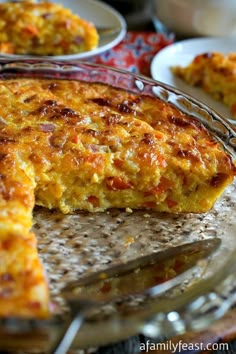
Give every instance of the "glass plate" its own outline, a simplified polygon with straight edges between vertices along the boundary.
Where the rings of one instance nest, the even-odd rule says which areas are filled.
[[[201,261],[193,271],[188,273],[180,285],[154,298],[123,305],[121,303],[115,308],[106,308],[100,313],[96,313],[86,319],[75,340],[74,347],[81,348],[98,346],[121,340],[137,333],[143,333],[149,336],[162,336],[169,337],[178,333],[206,328],[216,319],[220,318],[236,300],[235,258],[236,252],[235,240],[236,230],[235,214],[236,208],[236,184],[232,183],[209,212],[202,214],[173,215],[141,210],[130,213],[123,210],[112,210],[102,213],[79,212],[73,215],[63,215],[59,212],[36,207],[34,214],[34,230],[37,235],[40,255],[48,274],[52,300],[55,305],[55,315],[48,321],[10,319],[0,320],[0,348],[37,349],[44,350],[60,331],[63,319],[67,313],[67,308],[60,291],[67,283],[93,271],[103,270],[110,265],[116,264],[164,249],[184,243],[211,237],[219,237],[222,241],[220,247],[213,256]],[[20,62],[0,60],[0,78],[8,78],[35,77],[63,79],[67,78],[93,82],[100,82],[137,93],[152,95],[170,103],[199,120],[222,145],[235,160],[236,153],[236,133],[233,126],[205,105],[176,89],[153,80],[127,72],[93,64],[83,63],[24,60]]]

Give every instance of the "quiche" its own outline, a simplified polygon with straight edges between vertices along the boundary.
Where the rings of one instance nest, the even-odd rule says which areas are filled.
[[[74,54],[95,49],[98,45],[99,35],[94,25],[88,21],[81,18],[78,15],[74,14],[68,9],[59,4],[47,2],[34,2],[26,1],[10,2],[0,3],[0,53],[5,54],[15,54],[42,55],[55,55]]]
[[[132,93],[102,83],[53,78],[49,79],[21,77],[0,79],[0,86],[0,280],[0,317],[14,316],[44,318],[49,315],[49,294],[46,276],[37,253],[36,236],[31,232],[33,207],[39,205],[50,209],[55,208],[66,214],[81,210],[92,212],[102,212],[110,208],[151,209],[161,212],[176,213],[202,213],[210,209],[216,200],[233,180],[236,172],[232,159],[199,121],[182,112],[172,105],[152,96]]]
[[[192,86],[197,86],[201,88],[216,100],[220,101],[229,107],[233,118],[236,119],[236,53],[230,53],[227,55],[217,52],[210,52],[206,53],[200,54],[194,58],[190,64],[184,67],[178,66],[173,66],[171,69],[174,75],[179,77]]]

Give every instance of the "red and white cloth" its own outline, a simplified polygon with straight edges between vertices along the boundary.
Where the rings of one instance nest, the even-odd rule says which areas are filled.
[[[124,39],[117,45],[111,49],[101,54],[94,57],[89,60],[94,63],[101,64],[127,70],[132,72],[141,74],[146,76],[150,76],[150,65],[152,60],[156,53],[174,41],[173,35],[167,38],[164,34],[153,32],[134,32],[128,31]]]

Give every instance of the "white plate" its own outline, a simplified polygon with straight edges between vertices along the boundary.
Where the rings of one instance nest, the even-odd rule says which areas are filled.
[[[175,87],[198,99],[226,118],[230,120],[232,117],[228,108],[223,104],[214,100],[200,88],[192,87],[173,75],[170,70],[170,66],[177,65],[185,66],[191,62],[191,61],[196,55],[207,52],[216,51],[226,54],[230,52],[236,51],[236,39],[231,37],[223,38],[214,38],[197,38],[184,40],[168,46],[159,52],[153,59],[151,65],[151,74],[154,79]]]
[[[110,6],[102,2],[95,0],[50,0],[54,3],[59,3],[65,7],[71,9],[73,13],[78,14],[82,18],[87,20],[93,23],[97,27],[110,27],[120,29],[115,33],[108,36],[101,36],[98,47],[93,50],[76,54],[69,55],[51,56],[43,57],[44,58],[56,60],[66,60],[85,59],[95,55],[100,54],[105,51],[112,48],[120,42],[124,37],[126,33],[126,22],[122,15],[118,11],[114,9]],[[22,55],[0,55],[3,57],[18,59],[22,59]],[[40,58],[35,56],[25,56],[24,54],[24,58],[28,57],[33,58]],[[5,0],[0,0],[0,3],[5,2]]]

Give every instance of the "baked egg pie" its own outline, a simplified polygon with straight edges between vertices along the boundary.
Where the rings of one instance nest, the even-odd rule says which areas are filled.
[[[36,236],[31,232],[33,208],[35,204],[51,209],[55,208],[66,214],[79,210],[85,210],[91,212],[102,212],[110,208],[151,209],[161,212],[176,213],[202,213],[208,211],[227,186],[232,182],[236,172],[232,159],[199,121],[177,109],[173,105],[151,96],[132,93],[100,83],[92,83],[74,80],[46,79],[21,77],[0,79],[0,280],[0,317],[12,316],[44,318],[49,315],[49,294],[46,277],[37,253]]]
[[[173,66],[171,69],[173,74],[184,80],[188,84],[202,88],[207,93],[217,100],[228,106],[233,118],[236,119],[236,53],[230,53],[227,55],[217,52],[210,52],[197,55],[190,64],[184,67],[180,66]]]
[[[39,2],[23,1],[19,0],[19,2],[10,2],[0,3],[0,53],[5,54],[19,54],[47,56],[69,54],[74,54],[95,49],[98,45],[99,35],[94,25],[88,21],[79,17],[78,15],[74,14],[68,9],[59,4],[47,2]]]

